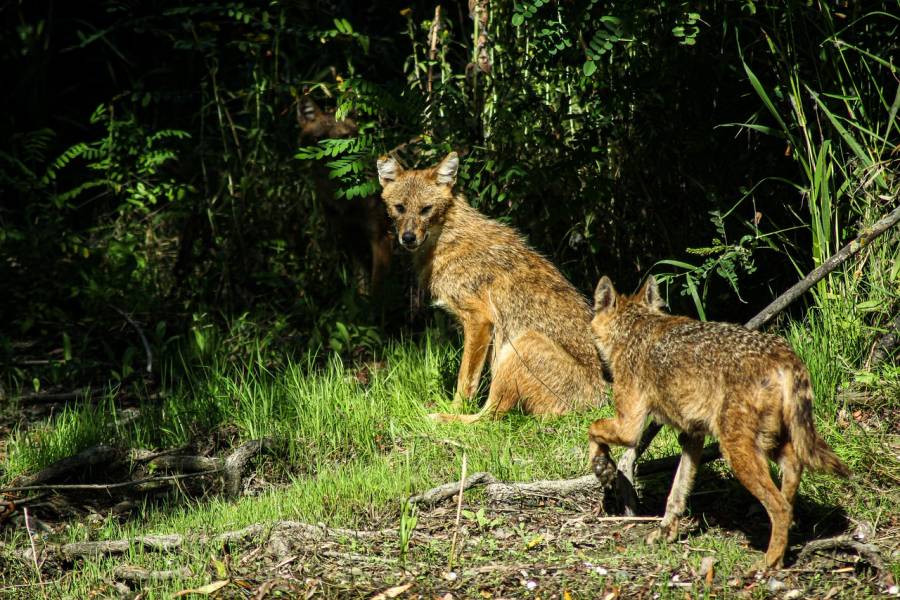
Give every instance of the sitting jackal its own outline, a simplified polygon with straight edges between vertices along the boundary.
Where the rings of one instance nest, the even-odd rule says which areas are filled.
[[[742,484],[765,506],[773,526],[765,561],[767,568],[782,565],[795,496],[804,467],[848,477],[850,472],[813,428],[811,379],[805,366],[781,337],[747,330],[741,326],[723,323],[706,323],[664,313],[656,282],[651,276],[637,295],[630,297],[617,294],[610,280],[603,276],[595,291],[595,314],[591,326],[598,349],[611,370],[617,418],[596,420],[589,428],[590,454],[595,475],[605,484],[612,483],[616,470],[609,457],[609,444],[632,447],[637,443],[648,415],[681,431],[682,456],[667,502],[665,517],[648,541],[677,537],[678,517],[682,514],[697,471],[705,435],[711,434],[719,439],[721,451]],[[777,459],[783,473],[780,491],[775,485],[769,471],[768,458]]]
[[[469,205],[463,195],[453,192],[459,163],[456,153],[450,153],[435,167],[418,170],[404,170],[394,158],[383,157],[376,162],[384,200],[402,247],[414,253],[414,263],[422,285],[428,289],[435,304],[451,312],[462,325],[465,340],[453,408],[476,393],[489,347],[492,351],[490,365],[492,377],[487,402],[476,415],[432,414],[436,420],[472,422],[482,418],[496,418],[516,406],[531,414],[558,414],[598,405],[602,399],[603,383],[600,361],[589,330],[591,311],[586,301],[549,261],[530,248],[516,230],[488,218]]]

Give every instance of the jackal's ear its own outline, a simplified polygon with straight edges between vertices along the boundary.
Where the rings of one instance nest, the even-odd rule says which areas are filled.
[[[300,98],[298,109],[298,113],[297,117],[299,122],[313,121],[322,114],[322,111],[309,95],[305,95]]]
[[[438,184],[452,186],[455,184],[459,163],[459,159],[456,152],[450,152],[435,168],[435,177]]]
[[[389,183],[396,180],[399,175],[403,170],[395,158],[388,156],[382,156],[377,161],[377,167],[380,184],[384,187]]]
[[[654,276],[650,275],[645,282],[638,296],[642,303],[652,308],[659,309],[664,308],[665,303],[660,294],[658,286]]]
[[[603,276],[598,283],[594,295],[594,309],[595,313],[605,312],[615,307],[617,298],[617,294],[612,282],[608,276]]]

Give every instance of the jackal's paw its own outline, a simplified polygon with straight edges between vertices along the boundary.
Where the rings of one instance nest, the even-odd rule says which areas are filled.
[[[606,454],[599,453],[592,459],[592,468],[595,475],[603,487],[610,487],[615,480],[617,471],[616,467]]]
[[[652,530],[650,534],[646,538],[646,542],[648,545],[652,545],[660,543],[664,540],[670,542],[674,541],[678,535],[678,528],[677,521],[672,524],[667,526],[662,524]]]
[[[427,415],[429,419],[435,422],[444,423],[448,423],[453,420],[452,415],[445,413],[431,413]]]
[[[743,573],[744,578],[749,579],[762,579],[769,573],[770,569],[764,556],[755,562],[748,568]]]

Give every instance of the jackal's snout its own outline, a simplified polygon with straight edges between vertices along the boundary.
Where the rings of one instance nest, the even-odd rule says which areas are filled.
[[[403,232],[400,236],[400,240],[402,245],[406,248],[410,249],[414,249],[418,247],[421,243],[417,235],[412,231],[408,230]]]

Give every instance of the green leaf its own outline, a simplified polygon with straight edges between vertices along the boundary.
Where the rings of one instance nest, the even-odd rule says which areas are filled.
[[[583,67],[583,71],[584,75],[589,77],[595,73],[598,68],[593,60],[589,60],[584,63]]]

